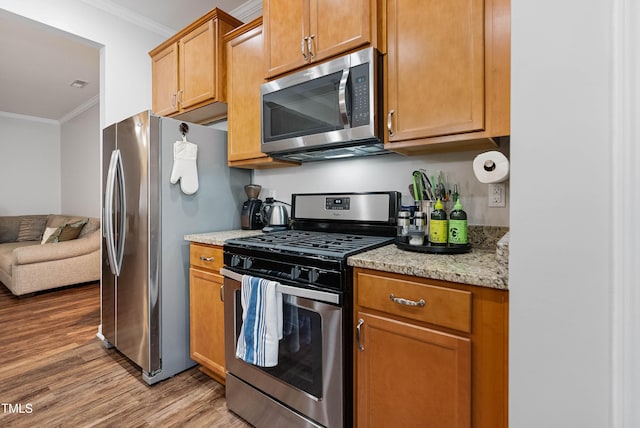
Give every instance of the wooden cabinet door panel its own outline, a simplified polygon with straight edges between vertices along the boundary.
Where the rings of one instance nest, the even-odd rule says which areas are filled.
[[[308,35],[313,37],[311,43],[313,55],[312,60],[319,61],[366,44],[371,43],[371,21],[370,0],[310,0],[310,26]]]
[[[260,85],[264,82],[264,44],[262,27],[258,27],[228,42],[227,49],[228,78],[227,85],[229,99],[228,110],[228,139],[229,143],[228,160],[232,161],[267,157],[260,151],[261,131]]]
[[[358,427],[410,427],[469,428],[471,412],[471,343],[469,339],[448,334],[358,311],[358,319],[363,320],[360,338],[364,351],[356,350],[357,378],[357,413]]]
[[[387,21],[388,39],[388,109],[394,111],[392,118],[393,135],[388,138],[390,142],[483,130],[484,123],[484,0],[389,0]]]
[[[183,109],[215,97],[215,48],[214,39],[216,22],[210,20],[191,32],[180,40],[180,86],[182,91],[179,97]]]
[[[268,76],[274,76],[303,66],[308,62],[303,55],[303,49],[306,56],[306,47],[302,44],[309,26],[309,5],[308,0],[265,0],[263,14],[265,33],[265,59]]]
[[[178,46],[175,42],[156,55],[152,57],[152,109],[155,114],[162,115],[169,115],[178,111],[178,106],[176,96],[178,89]]]
[[[225,376],[224,329],[224,305],[220,298],[220,288],[223,282],[223,276],[197,269],[190,268],[190,344],[191,358],[204,366],[223,380]]]

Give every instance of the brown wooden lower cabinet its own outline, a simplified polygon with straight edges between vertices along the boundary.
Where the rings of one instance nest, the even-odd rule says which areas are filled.
[[[354,270],[355,390],[355,427],[385,427],[389,426],[455,428],[507,428],[507,411],[508,291],[408,276],[359,268]]]
[[[190,247],[190,257],[191,261],[190,274],[190,354],[192,359],[201,365],[201,370],[208,375],[223,384],[225,383],[224,326],[224,305],[222,299],[221,287],[223,286],[223,277],[219,274],[219,270],[222,265],[223,251],[222,247],[192,243]]]

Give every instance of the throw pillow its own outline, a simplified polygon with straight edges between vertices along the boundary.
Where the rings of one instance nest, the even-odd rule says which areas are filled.
[[[41,244],[52,243],[58,242],[59,237],[61,230],[62,232],[62,227],[47,227],[44,232],[43,235],[42,239]]]
[[[17,240],[18,242],[23,241],[40,241],[45,228],[47,218],[30,217],[26,217],[21,219]]]
[[[88,221],[88,218],[84,218],[80,220],[73,223],[67,223],[62,229],[58,237],[58,242],[62,242],[72,240],[78,238],[81,231],[84,226]]]

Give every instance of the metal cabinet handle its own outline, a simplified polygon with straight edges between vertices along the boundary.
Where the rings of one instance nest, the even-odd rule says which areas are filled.
[[[308,58],[305,49],[305,43],[308,39],[308,37],[304,37],[301,41],[301,52],[304,59],[305,60],[309,59]]]
[[[416,307],[424,307],[426,303],[424,299],[420,299],[419,301],[414,301],[402,298],[397,298],[392,292],[390,295],[390,300],[394,302],[395,303],[402,305]]]
[[[177,99],[177,93],[175,93],[171,95],[171,105],[173,108],[177,108],[177,103],[176,105]]]
[[[364,319],[359,319],[356,328],[356,338],[357,346],[358,350],[363,351],[365,350],[361,343],[361,327],[364,323]]]
[[[393,110],[388,111],[387,124],[388,133],[390,137],[394,135],[394,133],[392,129],[392,115],[396,112]]]
[[[200,256],[200,260],[208,262],[210,262],[214,261],[214,257],[213,256],[211,257]]]
[[[180,105],[184,104],[183,103],[182,98],[183,90],[180,90],[178,91],[177,102]]]
[[[307,39],[307,43],[308,49],[309,54],[312,59],[316,56],[315,55],[313,52],[312,45],[312,40],[313,40],[315,36],[314,35],[310,35]]]
[[[224,284],[220,286],[219,293],[220,301],[223,302],[224,302],[224,296],[223,292]]]

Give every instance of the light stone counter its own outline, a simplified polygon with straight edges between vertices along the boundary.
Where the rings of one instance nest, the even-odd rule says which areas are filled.
[[[471,253],[451,255],[418,253],[399,249],[393,244],[349,257],[347,262],[350,266],[366,268],[382,271],[480,286],[499,289],[508,289],[508,253],[509,235],[508,233],[492,248],[473,247]]]
[[[383,271],[454,282],[500,289],[508,289],[508,272],[509,234],[507,233],[497,241],[483,242],[479,239],[474,243],[474,247],[470,253],[453,255],[427,254],[401,250],[393,244],[349,257],[348,262],[349,266],[368,268]],[[230,230],[226,231],[201,233],[185,235],[184,239],[191,242],[222,246],[225,240],[229,239],[262,234],[261,230]],[[481,244],[496,245],[492,248],[481,247]]]
[[[214,245],[222,246],[225,240],[230,239],[262,234],[263,233],[260,229],[256,230],[232,230],[213,232],[190,234],[184,236],[185,240],[192,242]]]

